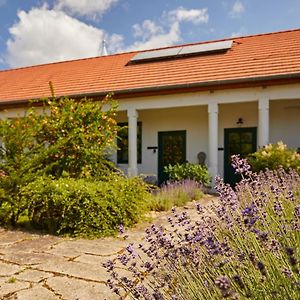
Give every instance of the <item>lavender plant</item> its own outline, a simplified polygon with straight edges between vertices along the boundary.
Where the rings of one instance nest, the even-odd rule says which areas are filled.
[[[153,190],[152,196],[153,194],[152,200],[150,205],[151,210],[158,211],[166,211],[170,209],[175,206],[177,207],[184,206],[187,202],[195,200],[200,200],[203,196],[204,186],[200,183],[194,180],[188,179],[184,179],[186,180],[172,182],[168,182],[162,185],[160,189]]]
[[[219,178],[217,179],[218,201],[208,206],[196,205],[197,218],[193,218],[185,212],[172,210],[172,214],[168,219],[168,226],[160,227],[153,225],[146,230],[145,242],[137,246],[131,244],[114,260],[108,261],[105,265],[111,276],[107,283],[110,288],[123,299],[130,297],[134,299],[159,300],[223,299],[300,299],[299,249],[300,241],[300,176],[294,170],[286,171],[282,169],[262,172],[258,174],[251,171],[247,161],[237,156],[233,156],[233,164],[237,172],[241,174],[243,179],[234,190]]]

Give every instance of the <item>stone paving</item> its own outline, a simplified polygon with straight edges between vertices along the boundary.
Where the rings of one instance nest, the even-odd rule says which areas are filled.
[[[110,300],[117,299],[105,285],[108,276],[105,270],[102,266],[102,263],[116,256],[129,243],[142,241],[144,229],[149,226],[149,223],[143,223],[127,231],[128,237],[125,241],[123,238],[108,238],[91,240],[64,238],[48,235],[36,234],[19,231],[11,231],[0,228],[0,299],[11,300],[103,300]],[[160,224],[166,224],[167,212],[152,215],[154,218],[153,223]],[[192,214],[194,213],[194,204],[191,203],[184,208]],[[204,202],[212,200],[212,196],[207,195],[203,200]]]

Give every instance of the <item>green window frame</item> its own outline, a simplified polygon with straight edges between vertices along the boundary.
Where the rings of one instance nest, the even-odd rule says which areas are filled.
[[[118,148],[117,153],[117,163],[120,164],[128,164],[128,123],[118,123],[118,126],[123,127],[119,132],[118,135],[117,144]],[[142,122],[137,122],[137,163],[140,164],[142,163]]]

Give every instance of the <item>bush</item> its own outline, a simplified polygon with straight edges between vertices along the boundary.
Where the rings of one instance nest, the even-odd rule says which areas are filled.
[[[198,182],[206,186],[210,183],[211,179],[210,175],[209,175],[207,167],[197,164],[188,163],[180,164],[178,163],[174,165],[165,166],[164,171],[169,175],[169,179],[172,181],[181,181],[186,179],[190,179]]]
[[[126,227],[132,225],[140,220],[145,212],[149,210],[147,201],[149,194],[147,191],[147,187],[142,181],[137,178],[128,179],[119,176],[115,176],[106,182],[102,181],[89,181],[85,179],[77,179],[67,178],[53,179],[44,176],[38,178],[21,189],[20,194],[22,201],[26,203],[26,207],[28,214],[29,222],[40,229],[44,229],[52,233],[77,235],[86,236],[105,236],[115,234],[120,224]]]
[[[193,180],[187,179],[188,180],[173,182],[169,182],[165,184],[158,190],[154,190],[153,195],[151,198],[151,210],[158,211],[165,211],[169,210],[173,207],[177,207],[184,206],[187,202],[195,200],[200,200],[203,196],[203,186],[197,182]]]
[[[281,142],[276,143],[278,144],[270,144],[264,147],[253,154],[249,155],[248,159],[251,166],[253,170],[257,172],[261,170],[269,169],[274,170],[282,166],[286,171],[290,168],[295,169],[300,174],[300,155],[295,151],[291,149],[288,149],[286,145]]]
[[[293,170],[286,172],[282,168],[274,171],[269,170],[258,174],[252,172],[246,162],[235,155],[233,163],[244,178],[238,183],[235,191],[218,177],[217,188],[220,195],[218,202],[206,207],[198,204],[195,208],[199,214],[198,219],[192,220],[186,211],[180,212],[173,209],[173,215],[168,218],[169,226],[165,227],[152,225],[146,232],[145,242],[137,247],[131,244],[115,260],[111,260],[103,265],[112,273],[107,285],[120,296],[131,296],[135,299],[163,300],[218,299],[300,299],[300,263],[299,235],[300,221],[300,175]],[[119,267],[128,269],[129,273],[118,274]]]
[[[57,99],[40,100],[41,109],[31,108],[22,116],[12,119],[0,119],[1,144],[0,149],[0,215],[2,222],[16,225],[19,217],[24,211],[24,204],[19,195],[20,189],[39,177],[44,175],[59,178],[65,174],[73,178],[96,178],[105,180],[118,171],[107,158],[109,150],[116,148],[116,140],[119,127],[115,119],[118,105],[108,96],[101,101],[95,101],[88,99],[75,100],[66,97]],[[104,105],[108,106],[107,110],[102,109]]]

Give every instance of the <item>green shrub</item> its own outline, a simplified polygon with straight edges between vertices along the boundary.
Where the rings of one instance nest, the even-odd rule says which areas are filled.
[[[187,202],[195,200],[200,200],[203,196],[203,186],[197,182],[193,180],[187,179],[188,180],[173,182],[169,182],[161,187],[160,189],[154,191],[153,195],[151,199],[151,210],[158,211],[165,211],[169,210],[174,207],[179,207],[184,206]]]
[[[146,185],[140,179],[136,178],[127,179],[120,176],[115,176],[107,181],[89,181],[85,179],[77,179],[67,178],[53,179],[44,176],[38,178],[33,182],[22,188],[20,193],[23,200],[27,202],[27,208],[29,221],[36,227],[47,230],[52,233],[77,235],[84,236],[102,236],[113,235],[117,230],[119,225],[130,226],[139,221],[142,217],[144,213],[148,211],[148,204],[147,200],[149,196]]]
[[[251,166],[254,171],[259,171],[267,169],[267,168],[273,170],[278,169],[281,165],[286,171],[290,168],[295,169],[300,174],[300,155],[295,151],[291,149],[288,149],[286,145],[282,142],[278,142],[277,144],[270,144],[260,149],[256,152],[250,155],[249,155],[248,159]]]
[[[181,181],[187,179],[195,180],[196,181],[206,186],[210,183],[211,179],[206,166],[202,166],[198,164],[187,163],[181,164],[178,163],[174,165],[169,165],[164,168],[164,171],[169,175],[169,179],[172,181]]]
[[[114,165],[107,159],[108,150],[116,148],[116,140],[119,127],[115,119],[118,105],[108,96],[101,101],[95,101],[88,99],[75,100],[66,97],[62,98],[41,100],[42,109],[38,110],[34,107],[25,112],[23,116],[19,116],[13,119],[4,119],[0,120],[1,143],[0,148],[0,216],[3,223],[17,224],[20,215],[24,212],[24,204],[19,195],[21,188],[43,175],[59,178],[65,174],[73,178],[96,178],[106,180],[113,174],[117,172]],[[103,105],[108,105],[108,110],[103,110]]]

